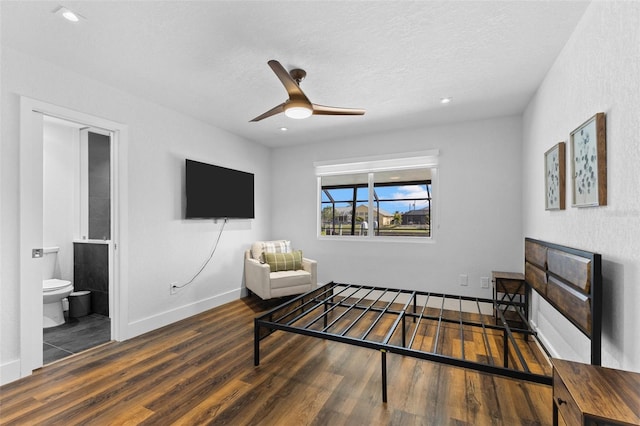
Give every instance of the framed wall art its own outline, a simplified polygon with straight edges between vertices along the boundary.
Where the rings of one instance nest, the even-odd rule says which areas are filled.
[[[565,209],[565,195],[566,191],[565,186],[565,142],[560,142],[545,152],[545,210],[560,210]]]
[[[607,198],[606,193],[606,129],[604,113],[597,113],[576,129],[570,134],[572,191],[572,206],[577,207],[601,206],[606,205]]]

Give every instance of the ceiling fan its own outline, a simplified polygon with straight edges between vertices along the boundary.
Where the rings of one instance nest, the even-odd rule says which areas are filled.
[[[269,60],[268,64],[283,84],[289,96],[288,100],[249,121],[256,122],[277,114],[284,112],[287,117],[299,119],[306,118],[312,115],[364,115],[365,109],[348,108],[325,106],[312,103],[303,92],[299,86],[300,82],[305,78],[306,72],[301,69],[294,69],[289,72],[276,60]]]

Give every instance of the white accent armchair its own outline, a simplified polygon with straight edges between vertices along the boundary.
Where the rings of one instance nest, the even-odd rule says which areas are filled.
[[[246,250],[244,262],[245,272],[245,282],[246,288],[264,300],[274,298],[304,293],[317,287],[317,261],[302,257],[302,252],[291,252],[290,242],[285,240],[276,241],[259,241],[253,244],[250,250]],[[273,263],[274,253],[281,254],[286,253],[290,259],[292,253],[299,255],[298,262],[293,266],[289,264],[285,269],[280,263],[278,268]],[[271,266],[267,261],[266,256],[272,261]]]

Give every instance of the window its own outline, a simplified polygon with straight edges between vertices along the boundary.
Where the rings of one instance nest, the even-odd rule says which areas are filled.
[[[350,163],[332,163],[315,164],[319,183],[319,236],[324,237],[360,237],[377,238],[381,237],[421,239],[432,238],[433,208],[433,183],[436,172],[437,156],[432,155],[382,160],[369,160]]]
[[[369,203],[368,186],[368,174],[357,174],[344,176],[326,177],[322,178],[321,209],[321,226],[323,230],[322,235],[368,235],[368,207]]]

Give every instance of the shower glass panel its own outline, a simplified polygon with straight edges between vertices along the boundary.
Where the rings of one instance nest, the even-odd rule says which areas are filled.
[[[111,226],[110,219],[110,137],[105,135],[94,133],[90,131],[88,135],[88,235],[89,239],[94,239],[111,240],[110,231]]]

